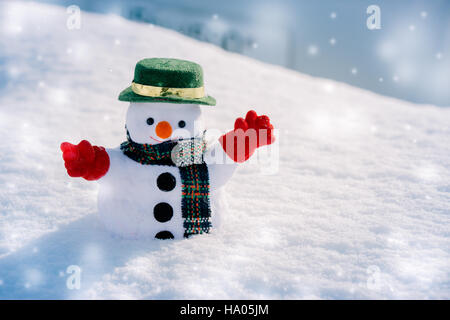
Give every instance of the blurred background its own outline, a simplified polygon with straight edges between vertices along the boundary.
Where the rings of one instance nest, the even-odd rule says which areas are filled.
[[[172,29],[191,37],[217,45],[226,50],[249,56],[268,63],[276,64],[311,75],[338,80],[385,95],[418,103],[450,107],[450,0],[421,1],[401,0],[394,1],[390,0],[339,0],[302,1],[296,0],[149,0],[40,0],[46,2],[64,6],[77,5],[84,11],[119,15],[128,19],[157,25]],[[371,4],[380,7],[380,29],[369,30],[367,20],[372,14],[366,11]]]

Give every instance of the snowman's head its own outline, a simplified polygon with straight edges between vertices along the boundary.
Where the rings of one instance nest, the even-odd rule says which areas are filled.
[[[144,144],[157,144],[169,140],[176,140],[182,138],[198,137],[203,133],[204,127],[201,115],[200,105],[190,104],[154,103],[131,102],[127,113],[126,124],[131,140],[137,143]]]

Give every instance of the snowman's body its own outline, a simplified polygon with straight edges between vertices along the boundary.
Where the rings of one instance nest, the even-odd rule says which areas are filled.
[[[110,166],[107,174],[99,180],[100,186],[98,201],[99,216],[105,227],[115,234],[129,238],[160,238],[173,237],[177,239],[183,238],[184,232],[182,212],[181,179],[178,167],[161,165],[144,165],[131,159],[123,153],[120,148],[106,150],[110,160]],[[163,103],[131,103],[127,116],[127,128],[130,136],[136,143],[156,143],[154,139],[162,139],[155,132],[155,126],[162,121],[168,122],[172,128],[180,121],[185,121],[184,133],[176,134],[182,130],[172,130],[172,134],[160,141],[166,141],[182,135],[185,139],[188,135],[195,137],[202,135],[204,130],[201,119],[201,112],[199,106],[193,105],[182,105]],[[224,210],[226,203],[222,194],[221,189],[234,172],[235,164],[215,163],[208,161],[210,193],[211,223],[214,229],[220,224],[220,215]],[[207,160],[214,152],[214,159],[227,157],[220,144],[217,142],[210,144],[205,154]],[[153,118],[154,123],[150,126],[146,120]]]

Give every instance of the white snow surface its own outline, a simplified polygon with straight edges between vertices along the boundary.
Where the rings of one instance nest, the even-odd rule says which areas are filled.
[[[159,27],[128,21],[118,17],[82,12],[81,29],[70,30],[65,26],[68,15],[63,7],[13,1],[0,4],[0,298],[113,299],[355,299],[423,299],[450,298],[450,220],[450,109],[407,103],[329,80],[315,78],[228,52]],[[127,104],[117,100],[118,93],[131,83],[135,62],[146,57],[173,57],[196,61],[204,67],[207,92],[218,100],[217,107],[206,107],[207,127],[225,130],[231,128],[236,117],[243,116],[251,108],[270,117],[278,131],[279,169],[272,175],[264,174],[259,166],[251,163],[241,166],[226,187],[229,203],[227,211],[222,213],[222,227],[211,234],[178,241],[125,240],[111,236],[99,224],[96,211],[97,183],[67,177],[58,145],[63,141],[78,142],[85,138],[97,145],[114,147],[125,139],[124,123]],[[66,271],[71,264],[81,267],[81,288],[71,290],[65,285],[70,275]]]

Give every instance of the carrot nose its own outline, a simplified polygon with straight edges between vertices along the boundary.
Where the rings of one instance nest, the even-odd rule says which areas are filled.
[[[162,139],[165,139],[171,136],[172,132],[172,128],[169,123],[170,122],[164,121],[162,121],[158,123],[155,129],[155,131],[158,137]]]

